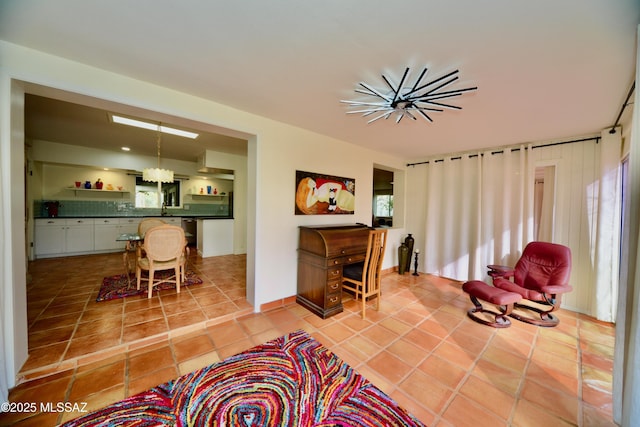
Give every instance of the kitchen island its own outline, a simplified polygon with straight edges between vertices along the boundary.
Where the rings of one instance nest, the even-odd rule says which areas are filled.
[[[234,253],[234,219],[230,218],[212,217],[207,218],[197,218],[197,246],[198,254],[204,258],[214,256],[229,255]]]

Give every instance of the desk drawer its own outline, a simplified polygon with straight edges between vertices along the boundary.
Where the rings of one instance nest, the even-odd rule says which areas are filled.
[[[342,293],[339,292],[335,293],[327,294],[325,298],[325,309],[328,309],[336,306],[341,305],[341,294]]]
[[[341,289],[341,280],[339,279],[337,280],[332,280],[327,282],[326,287],[326,294],[339,293],[340,293]]]
[[[347,255],[340,257],[327,259],[327,267],[349,264],[364,261],[365,257],[364,253],[357,254]]]
[[[338,266],[340,267],[334,267],[327,269],[327,282],[331,281],[338,280],[342,278],[342,266]]]

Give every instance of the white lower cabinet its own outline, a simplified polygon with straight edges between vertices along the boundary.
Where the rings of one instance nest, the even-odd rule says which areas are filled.
[[[142,218],[76,218],[72,219],[50,218],[39,218],[35,220],[35,238],[34,245],[36,258],[120,251],[125,249],[126,242],[117,240],[121,234],[132,234],[137,233],[139,224]],[[162,219],[167,223],[181,226],[181,217],[163,217]]]
[[[52,256],[70,254],[89,253],[94,250],[94,224],[93,219],[67,219],[52,218],[48,219],[37,219],[35,227],[35,253],[36,257]]]
[[[98,252],[124,250],[126,242],[116,240],[122,234],[128,234],[137,233],[140,220],[139,218],[97,218],[95,221],[94,231],[95,239],[95,251]]]
[[[62,219],[36,219],[35,224],[35,255],[39,257],[43,256],[60,255],[64,254],[66,245],[66,220]]]
[[[118,219],[114,218],[95,218],[94,229],[95,243],[94,247],[95,251],[106,251],[115,250],[124,246],[124,242],[115,241],[119,235],[119,228]]]

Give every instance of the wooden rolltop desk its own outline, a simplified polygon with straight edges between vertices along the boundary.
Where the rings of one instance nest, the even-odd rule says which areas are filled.
[[[348,225],[314,226],[301,226],[299,237],[297,283],[297,302],[322,318],[327,318],[343,311],[342,302],[342,271],[344,265],[364,261],[368,242],[369,227],[362,224],[352,224]]]

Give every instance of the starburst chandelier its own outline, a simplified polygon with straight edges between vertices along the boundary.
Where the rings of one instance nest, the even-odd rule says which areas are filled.
[[[394,115],[397,124],[405,117],[417,120],[416,116],[420,115],[426,120],[433,122],[429,114],[433,112],[442,112],[446,109],[463,109],[458,106],[442,102],[442,100],[459,96],[466,92],[476,90],[477,87],[455,89],[448,87],[458,80],[458,69],[447,74],[421,84],[427,73],[428,69],[425,67],[412,86],[406,85],[410,70],[408,66],[399,82],[395,84],[383,74],[382,78],[387,86],[383,89],[377,89],[361,81],[355,92],[364,95],[375,98],[371,100],[341,100],[351,108],[346,114],[360,114],[364,117],[374,116],[367,123],[371,123],[382,118],[387,119]]]

